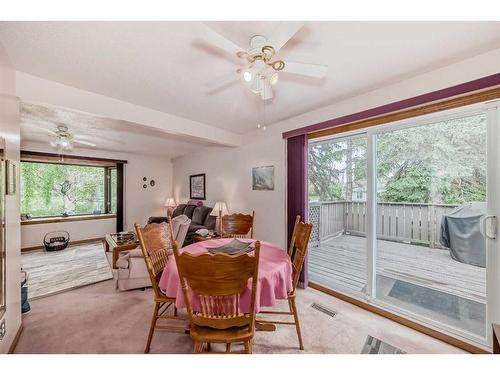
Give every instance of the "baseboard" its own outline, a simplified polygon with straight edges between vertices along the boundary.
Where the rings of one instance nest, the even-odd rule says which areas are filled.
[[[21,334],[23,330],[23,325],[22,322],[18,330],[12,343],[9,348],[8,353],[9,354],[13,354],[17,345],[18,342]]]
[[[338,292],[319,285],[313,282],[309,282],[308,286],[314,289],[369,311],[420,332],[444,342],[473,354],[491,354],[491,352],[487,351],[482,348],[435,330],[409,319],[400,316],[383,309]]]
[[[100,241],[104,241],[104,237],[100,237],[96,238],[86,239],[82,240],[70,241],[68,246],[81,244],[92,243]],[[26,252],[30,251],[41,250],[45,248],[42,244],[39,246],[29,247],[23,248],[22,247],[21,252]]]

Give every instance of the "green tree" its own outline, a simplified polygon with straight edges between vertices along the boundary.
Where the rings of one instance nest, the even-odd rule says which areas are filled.
[[[94,167],[43,163],[21,162],[21,207],[22,213],[26,213],[35,217],[50,216],[57,216],[64,213],[71,214],[87,214],[104,210],[104,167]]]
[[[473,201],[484,201],[486,197],[486,116],[481,114],[415,127],[397,129],[381,133],[377,137],[377,189],[379,201],[392,202],[441,203],[460,204]],[[355,189],[366,190],[366,140],[362,138],[353,138],[351,142],[342,140],[312,144],[309,149],[309,190],[311,199],[317,198],[321,201],[351,199],[351,192]]]
[[[383,133],[377,137],[377,170],[379,190],[379,199],[383,201],[433,203],[443,203],[460,204],[473,201],[484,201],[486,190],[486,119],[484,115],[477,115],[423,126],[392,131]]]

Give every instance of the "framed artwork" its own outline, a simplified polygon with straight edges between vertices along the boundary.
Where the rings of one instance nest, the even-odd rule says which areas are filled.
[[[16,194],[17,186],[16,187],[17,175],[17,168],[16,163],[10,160],[6,160],[6,180],[7,184],[6,189],[6,194],[8,195],[12,195]]]
[[[270,191],[274,191],[274,166],[265,166],[261,167],[256,167],[252,169],[252,190]]]
[[[206,199],[205,195],[206,191],[205,186],[205,181],[206,175],[204,174],[198,174],[194,175],[190,175],[190,199],[195,199],[204,200]]]

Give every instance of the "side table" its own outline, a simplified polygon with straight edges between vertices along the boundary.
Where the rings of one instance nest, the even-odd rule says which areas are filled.
[[[112,268],[116,270],[116,264],[120,252],[134,249],[139,246],[139,241],[133,243],[129,243],[121,244],[116,242],[110,234],[106,234],[104,242],[105,252],[112,251]]]

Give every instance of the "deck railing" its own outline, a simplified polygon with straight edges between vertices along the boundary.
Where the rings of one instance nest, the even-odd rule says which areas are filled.
[[[438,204],[430,204],[381,202],[377,204],[377,238],[381,239],[414,243],[435,247],[441,247],[439,241],[441,218],[447,213],[454,209],[458,205]],[[366,202],[346,201],[331,201],[327,202],[309,202],[309,220],[314,226],[312,237],[312,242],[317,244],[339,234],[348,234],[362,236],[366,235]]]

